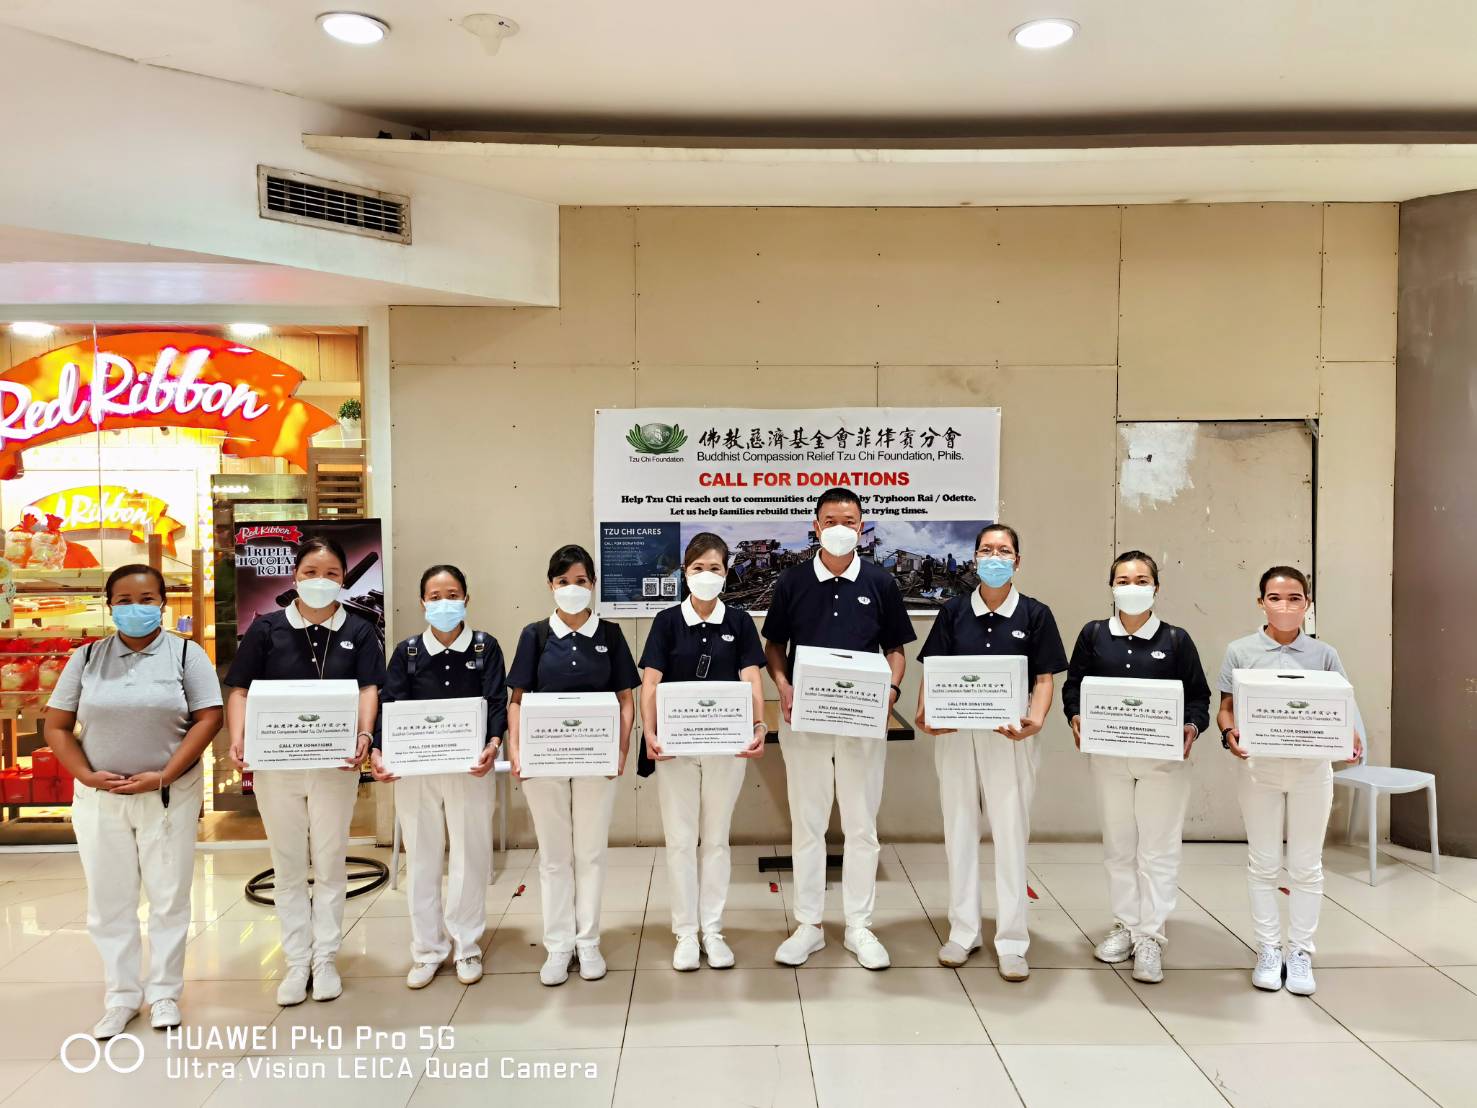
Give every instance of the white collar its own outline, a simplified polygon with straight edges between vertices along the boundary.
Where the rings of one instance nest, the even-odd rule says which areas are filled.
[[[1020,600],[1020,595],[1016,587],[1012,585],[1007,597],[995,611],[996,615],[1005,618],[1013,616]],[[990,612],[980,593],[978,587],[971,591],[971,606],[974,614],[978,617],[982,617]]]
[[[1146,640],[1152,639],[1162,623],[1157,615],[1151,615],[1149,620],[1130,636],[1115,612],[1108,622],[1108,627],[1111,635],[1115,637],[1131,637]]]
[[[689,628],[703,622],[713,626],[723,623],[726,609],[722,600],[718,599],[710,616],[705,620],[697,613],[690,597],[683,601],[680,607],[684,622]]]
[[[845,569],[839,574],[832,574],[825,566],[819,553],[813,558],[813,567],[817,580],[823,583],[839,578],[844,578],[854,583],[859,578],[861,561],[859,555],[853,552],[851,560]]]
[[[1290,644],[1282,644],[1270,636],[1266,626],[1262,626],[1258,633],[1263,650],[1271,651],[1285,649],[1301,652],[1307,650],[1309,640],[1305,633],[1300,630],[1298,636]]]
[[[309,625],[308,621],[303,617],[295,601],[287,606],[285,610],[287,622],[296,629],[302,629]],[[340,602],[335,612],[328,620],[319,625],[324,626],[333,631],[339,630],[347,619],[347,611]]]
[[[577,633],[588,638],[593,638],[599,620],[593,613],[578,629],[572,628],[562,620],[557,612],[549,617],[550,628],[555,637],[561,639],[573,633]]]
[[[465,652],[470,646],[473,634],[471,628],[464,624],[462,632],[449,647],[443,644],[436,636],[433,629],[428,626],[422,637],[422,644],[428,655],[435,656],[448,649],[458,653]]]

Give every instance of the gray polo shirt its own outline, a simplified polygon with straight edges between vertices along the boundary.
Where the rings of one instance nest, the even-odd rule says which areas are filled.
[[[1220,692],[1227,694],[1233,693],[1233,670],[1240,669],[1281,670],[1303,670],[1333,672],[1349,679],[1336,649],[1321,640],[1312,638],[1301,632],[1293,642],[1284,645],[1269,636],[1264,629],[1234,641],[1228,646],[1218,682]],[[1355,725],[1361,736],[1367,736],[1356,702],[1355,709]]]
[[[191,712],[223,704],[214,667],[200,645],[163,631],[141,651],[132,651],[115,634],[93,644],[89,659],[87,647],[75,649],[58,679],[48,706],[77,714],[80,744],[92,769],[127,775],[162,770],[179,747],[190,726]]]

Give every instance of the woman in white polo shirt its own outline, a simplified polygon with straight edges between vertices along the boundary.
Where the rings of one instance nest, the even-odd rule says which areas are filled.
[[[151,1025],[157,1029],[178,1027],[198,814],[203,800],[201,756],[221,727],[222,698],[212,663],[198,644],[165,633],[161,626],[166,596],[162,574],[151,566],[132,564],[115,569],[106,582],[105,597],[118,633],[76,650],[60,675],[49,703],[43,734],[63,767],[75,777],[72,818],[88,887],[88,930],[103,960],[106,985],[105,1012],[92,1031],[100,1041],[120,1034],[146,1001],[151,1005]],[[141,883],[149,899],[150,966],[143,984],[138,906]]]
[[[1335,648],[1302,632],[1311,599],[1306,575],[1292,566],[1273,566],[1260,577],[1258,603],[1265,620],[1261,630],[1229,644],[1218,682],[1221,694],[1217,721],[1225,748],[1241,759],[1238,790],[1248,840],[1248,887],[1260,955],[1251,979],[1255,988],[1280,991],[1285,977],[1288,992],[1310,996],[1316,989],[1311,960],[1323,893],[1322,851],[1331,808],[1333,788],[1331,762],[1314,759],[1249,756],[1239,745],[1233,690],[1235,669],[1294,669],[1333,672],[1347,677]],[[1283,864],[1284,822],[1286,833],[1286,866],[1289,876],[1289,931],[1284,955],[1277,880]],[[1360,757],[1363,740],[1356,710],[1354,760]]]

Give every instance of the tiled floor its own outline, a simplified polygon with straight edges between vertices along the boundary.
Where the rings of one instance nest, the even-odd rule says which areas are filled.
[[[101,1004],[99,961],[85,929],[85,889],[73,854],[0,854],[0,1106],[66,1106],[120,1098],[160,1106],[361,1108],[457,1105],[739,1106],[864,1108],[876,1104],[1183,1107],[1477,1105],[1477,861],[1449,857],[1433,876],[1426,856],[1391,847],[1382,854],[1378,887],[1367,884],[1362,851],[1331,847],[1314,998],[1253,991],[1243,849],[1227,843],[1188,846],[1162,985],[1146,986],[1092,960],[1090,939],[1110,922],[1098,845],[1046,844],[1031,847],[1032,979],[1019,986],[1001,981],[986,950],[959,972],[938,967],[934,954],[946,930],[947,878],[939,845],[884,847],[875,928],[890,948],[895,967],[880,974],[859,969],[830,925],[827,947],[798,971],[774,965],[772,952],[791,924],[791,888],[756,865],[774,847],[737,847],[727,927],[738,965],[728,972],[673,973],[665,861],[657,848],[614,849],[603,922],[608,977],[547,990],[540,985],[539,890],[531,851],[512,851],[488,892],[487,978],[466,989],[445,973],[423,992],[405,989],[409,934],[404,887],[351,900],[340,966],[347,984],[339,1001],[280,1010],[272,998],[282,965],[274,917],[243,899],[244,877],[268,864],[263,851],[203,852],[197,860],[184,1012],[191,1027],[265,1027],[263,1042],[209,1041],[185,1049],[135,1023],[146,1056],[136,1072],[72,1074],[57,1058],[62,1039],[91,1025]],[[987,916],[995,904],[988,845],[983,892]],[[113,1060],[126,1070],[136,1057],[125,1043]],[[79,1043],[68,1057],[90,1061],[90,1047]]]

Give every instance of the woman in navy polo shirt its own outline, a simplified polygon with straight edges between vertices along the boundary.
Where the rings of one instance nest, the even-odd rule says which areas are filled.
[[[657,773],[671,891],[673,930],[677,940],[673,961],[674,970],[696,971],[704,951],[712,968],[732,968],[735,959],[723,936],[721,922],[730,880],[729,827],[749,759],[762,757],[766,735],[760,670],[765,655],[749,613],[728,607],[718,598],[726,581],[729,550],[721,536],[703,532],[690,540],[682,560],[689,598],[655,616],[642,656],[641,708],[647,753],[660,764]],[[672,757],[663,755],[657,724],[657,687],[663,681],[746,681],[752,688],[754,723],[752,741],[741,754]],[[703,849],[699,876],[698,842]]]
[[[538,848],[546,961],[539,974],[543,984],[553,986],[567,981],[570,961],[578,954],[581,978],[594,981],[604,976],[607,968],[599,948],[600,903],[605,879],[609,829],[616,793],[616,778],[582,777],[541,777],[523,780],[523,789],[535,826]],[[633,689],[640,683],[624,634],[616,624],[598,619],[590,609],[596,577],[591,555],[579,545],[566,545],[553,553],[546,576],[557,610],[547,619],[530,624],[522,630],[509,674],[509,755],[513,772],[521,777],[519,755],[520,705],[524,692],[615,692],[620,704],[620,775],[624,770],[634,715]]]
[[[1134,957],[1133,979],[1152,984],[1162,980],[1162,944],[1166,943],[1165,924],[1176,903],[1183,825],[1190,792],[1189,754],[1196,737],[1209,725],[1209,689],[1195,645],[1186,631],[1162,621],[1152,612],[1159,586],[1159,569],[1152,556],[1136,549],[1117,556],[1108,573],[1116,615],[1085,624],[1075,644],[1063,690],[1063,706],[1080,749],[1081,681],[1087,676],[1180,680],[1184,694],[1184,761],[1095,755],[1091,758],[1103,825],[1104,855],[1115,922],[1111,931],[1094,951],[1099,960],[1113,965]]]
[[[1019,592],[1011,581],[1020,563],[1020,539],[1012,526],[996,523],[982,529],[975,544],[979,588],[946,602],[919,654],[920,662],[931,656],[1022,655],[1027,659],[1028,713],[1017,724],[988,731],[958,731],[931,728],[925,717],[924,684],[920,684],[916,724],[934,737],[950,888],[950,937],[937,955],[942,965],[960,967],[982,943],[979,878],[980,805],[983,796],[992,830],[998,911],[995,940],[999,971],[1004,979],[1017,982],[1028,977],[1027,874],[1026,860],[1030,815],[1040,757],[1037,738],[1052,704],[1055,674],[1067,669],[1067,660],[1052,611],[1044,604]]]
[[[344,904],[347,890],[346,853],[361,764],[368,749],[377,716],[379,687],[385,680],[384,656],[374,627],[339,604],[347,563],[343,548],[333,539],[309,536],[300,543],[295,556],[295,600],[285,609],[258,615],[247,630],[223,683],[231,689],[226,707],[231,759],[238,768],[251,768],[243,764],[247,692],[254,680],[354,680],[360,686],[357,753],[338,769],[267,770],[254,776],[255,797],[269,842],[275,874],[275,896],[287,969],[276,996],[283,1007],[303,1002],[311,976],[313,999],[326,1002],[340,995],[343,987],[334,962],[342,941]],[[310,896],[308,874],[310,850],[314,877]]]

